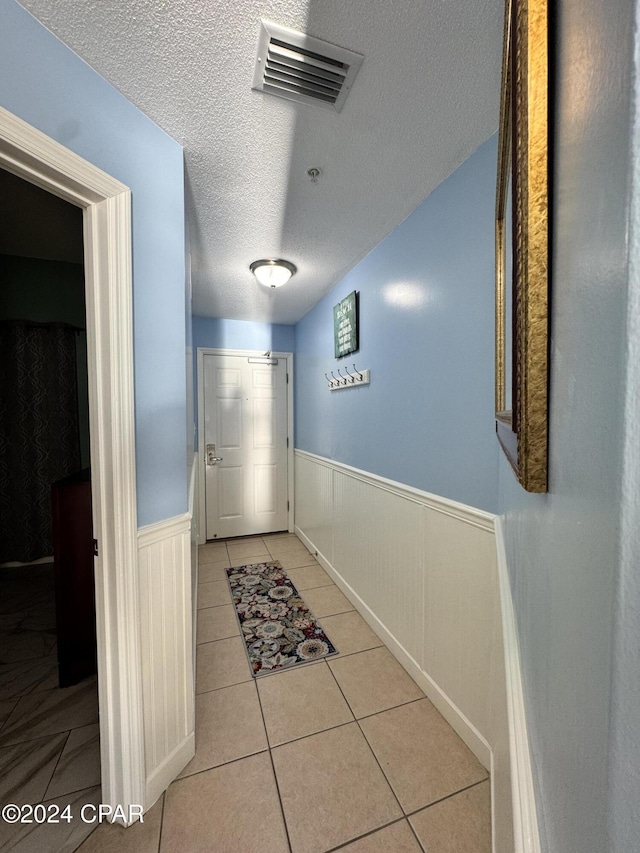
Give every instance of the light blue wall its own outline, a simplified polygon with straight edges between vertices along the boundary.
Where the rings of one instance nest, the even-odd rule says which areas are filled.
[[[527,708],[545,853],[621,853],[640,849],[638,806],[638,767],[623,780],[610,764],[610,742],[624,743],[612,722],[612,709],[638,697],[638,646],[625,661],[627,682],[613,679],[612,655],[616,621],[615,598],[618,581],[627,290],[630,99],[632,83],[632,0],[567,0],[560,5],[556,29],[556,109],[553,121],[553,216],[551,278],[550,482],[548,495],[529,496],[517,484],[503,458],[500,464],[500,504],[506,518],[506,545],[519,633]],[[625,738],[638,757],[640,714],[637,704],[631,717],[622,715],[623,725],[633,723]],[[627,615],[638,620],[638,584],[628,585]],[[608,807],[630,820],[624,840],[614,813],[611,833],[607,833]],[[633,567],[637,579],[638,553]]]
[[[197,347],[281,352],[294,352],[294,327],[290,325],[202,317],[194,316],[192,322],[193,368],[194,384],[197,389]],[[195,403],[195,423],[198,424],[197,393]]]
[[[632,136],[632,198],[629,241],[630,249],[629,290],[627,327],[628,331],[625,420],[625,436],[623,456],[620,569],[616,600],[616,627],[611,695],[612,730],[610,772],[610,828],[611,849],[617,852],[640,848],[640,816],[636,794],[640,789],[640,680],[638,676],[640,649],[640,526],[640,349],[640,133]],[[637,129],[640,116],[640,90],[636,83],[634,98],[634,125]],[[639,9],[636,4],[636,34],[638,30]]]
[[[281,352],[294,352],[294,327],[290,325],[200,317],[194,315],[193,320],[193,348],[202,347],[255,350]]]
[[[140,525],[168,518],[187,510],[184,364],[185,342],[183,156],[181,148],[94,71],[53,36],[13,0],[0,0],[0,105],[131,187],[133,199],[133,247],[135,394],[138,519]]]
[[[493,207],[495,194],[496,140],[491,138],[450,177],[297,324],[295,349],[296,447],[455,500],[490,511],[497,510],[497,445],[494,433]],[[360,351],[337,361],[333,356],[333,306],[353,289],[360,293]],[[323,374],[346,366],[351,370],[354,361],[358,369],[371,369],[371,385],[342,391],[329,391]]]

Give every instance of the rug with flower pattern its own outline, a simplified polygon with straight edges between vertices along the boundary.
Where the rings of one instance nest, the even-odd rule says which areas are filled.
[[[234,604],[254,676],[264,675],[274,671],[317,660],[338,653],[335,648],[286,573],[277,561],[253,564],[226,569]]]

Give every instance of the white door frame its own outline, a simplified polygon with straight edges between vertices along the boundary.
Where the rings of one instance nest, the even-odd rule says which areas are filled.
[[[204,442],[205,425],[204,420],[205,391],[204,386],[204,355],[219,355],[249,357],[264,357],[264,351],[197,347],[197,389],[198,411],[198,454],[199,462],[198,485],[199,489],[198,500],[198,544],[206,544],[206,509],[204,468],[206,464],[206,454]],[[287,451],[288,477],[288,531],[294,533],[294,451],[293,382],[293,352],[270,352],[271,357],[286,360],[287,380],[287,429],[288,447]]]
[[[146,804],[138,591],[136,488],[135,474],[130,189],[12,114],[0,107],[0,167],[83,209],[92,485],[93,534],[98,541],[99,555],[95,560],[98,669],[101,750],[102,802],[111,805]]]

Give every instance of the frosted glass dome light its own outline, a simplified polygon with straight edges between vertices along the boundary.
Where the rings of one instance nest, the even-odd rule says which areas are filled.
[[[296,265],[281,259],[264,259],[255,261],[250,266],[251,270],[260,284],[270,288],[276,288],[286,284],[289,280],[297,271]]]

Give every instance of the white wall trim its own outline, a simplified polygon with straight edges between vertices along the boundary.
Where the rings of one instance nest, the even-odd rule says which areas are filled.
[[[102,778],[102,800],[109,804],[144,804],[145,780],[138,588],[134,420],[130,190],[123,184],[0,107],[0,166],[84,210],[84,229],[93,517],[94,534],[100,545],[95,565]]]
[[[187,512],[166,520],[143,526],[138,529],[138,545],[140,548],[147,547],[173,537],[190,532],[191,518],[191,514]]]
[[[504,639],[504,649],[511,771],[512,800],[514,831],[514,853],[540,853],[541,849],[527,725],[523,690],[517,629],[507,565],[502,519],[497,517],[495,527],[499,585]]]
[[[295,456],[307,458],[326,467],[346,472],[354,478],[410,500],[493,533],[495,515],[491,513],[391,480],[372,473],[295,448]]]
[[[194,452],[192,456],[189,479],[189,513],[191,517],[191,530],[190,534],[191,554],[191,580],[192,600],[191,604],[192,622],[192,664],[194,675],[196,671],[197,639],[197,612],[198,602],[197,598],[199,565],[198,560],[198,539],[199,535],[197,521],[199,516],[196,503],[199,494],[198,487],[199,471],[198,464],[199,454]],[[196,686],[194,677],[193,683],[194,703],[195,708],[195,694]]]
[[[196,519],[195,503],[197,491],[198,471],[198,455],[195,451],[192,456],[189,468],[188,501],[188,513],[191,519]]]
[[[296,528],[296,533],[309,550],[314,551],[318,561],[331,577],[377,635],[419,686],[442,715],[472,751],[485,768],[491,770],[491,748],[484,737],[456,705],[439,687],[352,588],[321,553],[316,550],[313,544],[300,529]]]
[[[204,467],[206,459],[203,440],[205,428],[204,419],[204,355],[223,355],[247,357],[259,357],[264,355],[264,351],[198,347],[197,352],[198,446],[197,456],[199,460],[198,481],[198,544],[206,544],[206,505]],[[287,388],[287,433],[289,444],[287,452],[288,474],[288,531],[294,532],[295,485],[294,454],[294,399],[293,352],[271,352],[271,357],[286,359],[288,379]]]
[[[191,733],[185,740],[176,747],[173,751],[157,768],[149,777],[147,781],[147,799],[150,804],[155,803],[162,794],[176,778],[189,762],[195,754],[195,733]]]

